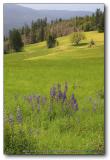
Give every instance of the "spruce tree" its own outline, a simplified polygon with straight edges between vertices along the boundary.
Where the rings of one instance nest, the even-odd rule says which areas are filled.
[[[17,52],[21,51],[23,47],[23,44],[21,36],[18,30],[16,29],[14,29],[10,31],[9,34],[9,38],[11,49]]]

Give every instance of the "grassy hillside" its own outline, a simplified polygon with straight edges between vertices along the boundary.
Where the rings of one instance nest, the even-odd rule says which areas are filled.
[[[78,46],[72,46],[70,42],[70,36],[62,37],[58,38],[59,44],[56,48],[48,49],[45,42],[25,46],[24,51],[20,53],[8,54],[4,56],[4,99],[5,131],[5,141],[4,150],[6,154],[22,154],[24,153],[41,154],[104,154],[104,34],[95,32],[86,32],[86,39]],[[54,108],[52,112],[52,121],[48,118],[49,116],[48,109],[50,105],[50,87],[59,83],[60,83],[63,91],[65,82],[69,83],[68,84],[67,99],[68,102],[73,92],[77,100],[79,110],[75,112],[70,109],[71,116],[62,112],[59,108],[61,107],[62,103],[60,102],[52,104]],[[46,96],[47,102],[44,108],[41,105],[41,110],[39,113],[35,107],[33,112],[32,107],[26,100],[26,98],[32,95]],[[19,105],[22,112],[22,123],[19,124],[16,120],[16,110]],[[89,48],[87,43],[92,39],[96,42],[96,46]],[[14,123],[11,127],[9,119],[11,113],[14,117]],[[33,152],[29,150],[32,148]],[[66,102],[65,106],[68,104]]]

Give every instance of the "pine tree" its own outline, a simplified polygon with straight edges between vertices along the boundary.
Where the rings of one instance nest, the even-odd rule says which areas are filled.
[[[48,48],[52,48],[56,46],[58,42],[57,43],[55,35],[52,35],[50,33],[47,39],[47,46]]]
[[[21,36],[18,30],[16,29],[14,29],[10,31],[9,34],[9,38],[11,49],[17,52],[21,51],[23,47],[23,44]]]

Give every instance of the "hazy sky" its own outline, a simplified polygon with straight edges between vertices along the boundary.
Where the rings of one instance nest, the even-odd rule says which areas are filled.
[[[30,8],[38,10],[43,10],[41,9],[48,10],[77,10],[92,11],[96,11],[97,8],[100,8],[103,12],[104,10],[104,4],[98,3],[100,4],[83,4],[85,3],[81,4],[33,4],[29,3],[31,4],[18,4],[29,8]]]

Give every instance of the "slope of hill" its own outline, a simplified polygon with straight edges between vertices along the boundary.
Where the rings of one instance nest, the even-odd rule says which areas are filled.
[[[11,4],[4,4],[4,34],[7,35],[10,28],[11,30],[14,27],[18,28],[19,27],[24,25],[25,23],[30,24],[32,21],[33,19],[34,21],[38,19],[38,18],[42,18],[47,17],[48,21],[54,20],[59,18],[66,19],[77,16],[81,16],[90,15],[92,14],[92,12],[86,11],[74,11],[58,10],[36,10],[20,6],[21,5]]]
[[[104,154],[104,33],[88,32],[86,34],[87,39],[81,42],[80,46],[72,46],[70,42],[70,36],[67,36],[58,38],[59,46],[49,49],[46,46],[46,42],[37,43],[25,46],[24,51],[20,53],[4,54],[4,115],[4,124],[5,130],[4,137],[4,148],[5,154],[76,154]],[[63,103],[53,101],[51,113],[50,110],[50,88],[55,84],[61,83],[61,89],[63,92],[65,80],[68,84],[67,97],[66,103],[64,104],[65,110],[61,109]],[[73,92],[78,104],[78,111],[75,112],[68,103]],[[40,111],[37,110],[38,106],[35,100],[31,101],[32,97],[36,99],[36,95],[41,97],[46,95],[46,104],[42,106],[42,101],[40,101]],[[22,124],[18,123],[16,119],[19,109],[22,114]],[[93,38],[97,45],[88,49],[88,42]],[[11,128],[8,119],[9,115],[14,118],[14,124],[11,123]],[[65,109],[71,108],[71,113]]]

